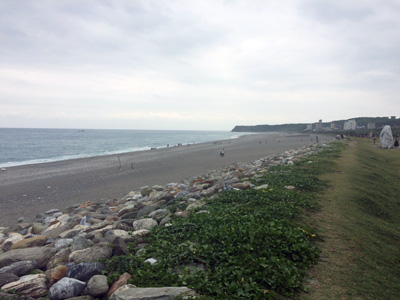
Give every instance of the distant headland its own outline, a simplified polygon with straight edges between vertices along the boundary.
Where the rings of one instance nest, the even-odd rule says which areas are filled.
[[[297,123],[291,124],[269,125],[254,125],[252,126],[238,125],[233,128],[231,132],[284,132],[293,131],[297,132],[310,131],[323,131],[327,132],[332,131],[357,130],[374,130],[379,129],[386,125],[389,125],[394,128],[400,128],[400,118],[396,119],[395,115],[390,117],[359,117],[346,120],[339,120],[328,122],[323,122],[321,121],[313,123]]]

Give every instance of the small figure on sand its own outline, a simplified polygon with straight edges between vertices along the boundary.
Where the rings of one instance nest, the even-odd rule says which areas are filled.
[[[224,155],[224,150],[223,148],[220,152],[220,156],[223,157]]]

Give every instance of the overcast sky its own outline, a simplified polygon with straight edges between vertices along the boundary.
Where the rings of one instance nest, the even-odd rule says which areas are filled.
[[[140,1],[94,0],[0,0],[0,127],[101,128],[132,129],[169,129],[230,130],[236,125],[306,123],[366,116],[400,116],[400,0],[334,0],[330,1],[274,0],[223,1],[213,0],[144,0]]]

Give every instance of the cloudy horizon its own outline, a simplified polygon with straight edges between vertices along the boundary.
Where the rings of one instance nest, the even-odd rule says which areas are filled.
[[[18,1],[0,1],[0,127],[140,129],[230,130],[237,125],[274,124],[324,122],[360,117],[400,116],[400,2],[395,0],[373,1],[266,1],[262,0],[248,1],[187,1],[182,0],[160,1],[79,1],[75,0],[43,1],[24,0]]]

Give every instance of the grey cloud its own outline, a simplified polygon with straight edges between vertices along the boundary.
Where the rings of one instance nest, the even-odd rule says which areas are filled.
[[[78,65],[82,66],[103,64],[111,67],[116,64],[120,67],[127,66],[138,66],[147,65],[151,67],[154,61],[166,58],[183,57],[199,50],[219,40],[223,35],[213,28],[208,28],[190,17],[181,15],[175,16],[166,5],[148,5],[146,1],[123,2],[115,1],[110,2],[70,1],[48,2],[52,5],[45,6],[40,2],[27,2],[25,7],[20,6],[16,9],[12,9],[1,16],[3,24],[1,31],[2,56],[8,62],[30,64],[67,65],[71,66]]]
[[[323,23],[334,23],[344,21],[349,21],[353,22],[362,20],[372,15],[373,11],[366,1],[361,1],[357,0],[351,1],[340,0],[336,1],[324,1],[312,0],[303,2],[300,7],[301,12]]]
[[[246,1],[242,0],[228,1],[145,0],[125,1],[65,0],[49,1],[20,0],[15,1],[0,1],[0,72],[0,112],[3,104],[19,103],[18,109],[23,110],[23,104],[53,109],[62,108],[73,114],[73,106],[82,107],[81,101],[85,100],[85,113],[92,106],[98,116],[110,113],[143,111],[176,112],[185,115],[195,111],[206,116],[211,110],[226,120],[231,116],[256,115],[263,119],[262,109],[268,110],[281,119],[292,114],[288,110],[293,97],[301,108],[344,96],[344,102],[352,100],[357,107],[359,95],[369,94],[372,99],[378,99],[383,91],[392,100],[399,94],[400,60],[400,6],[397,0],[349,1],[338,0],[326,1]],[[284,111],[284,117],[278,116],[279,111]],[[84,113],[76,110],[77,116]]]
[[[324,35],[328,40],[332,41],[334,46],[326,57],[326,63],[336,66],[341,69],[343,81],[341,85],[345,86],[350,84],[357,88],[363,87],[370,90],[379,88],[382,84],[386,86],[390,85],[400,77],[400,25],[399,21],[400,11],[400,4],[395,1],[357,1],[306,1],[299,8],[300,13],[307,17],[315,27],[316,31]],[[385,70],[385,75],[367,76],[363,73],[377,74],[381,73]]]

